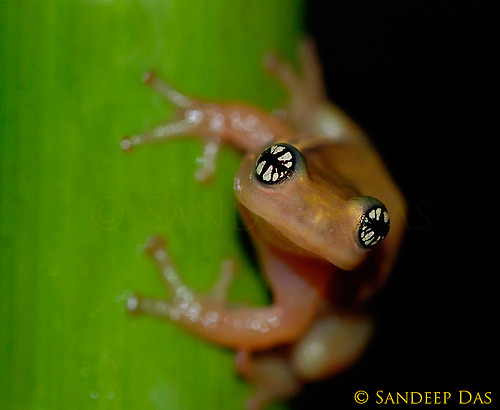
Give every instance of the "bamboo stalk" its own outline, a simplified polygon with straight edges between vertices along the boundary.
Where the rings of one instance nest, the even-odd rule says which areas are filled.
[[[265,304],[266,293],[239,241],[235,202],[232,193],[232,179],[238,163],[238,153],[224,148],[213,185],[202,186],[194,180],[195,158],[202,153],[202,145],[194,139],[181,140],[125,155],[119,148],[120,137],[152,127],[171,113],[171,109],[140,81],[142,73],[151,67],[186,93],[208,98],[248,100],[270,109],[285,101],[281,88],[261,70],[261,59],[267,50],[276,49],[291,58],[301,28],[299,0],[171,0],[83,0],[73,1],[3,0],[0,4],[0,254],[0,408],[64,408],[68,406],[107,408],[239,408],[251,388],[235,376],[232,353],[200,341],[174,326],[147,318],[131,319],[124,310],[124,295],[130,289],[163,296],[161,282],[139,247],[150,233],[161,233],[168,238],[171,253],[186,281],[199,290],[207,289],[215,279],[220,261],[229,254],[239,259],[241,275],[230,297],[234,300]]]

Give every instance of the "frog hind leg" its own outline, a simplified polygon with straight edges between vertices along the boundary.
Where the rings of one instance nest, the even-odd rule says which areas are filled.
[[[199,320],[203,321],[205,326],[210,326],[210,322],[214,320],[208,314],[205,318],[199,317],[201,306],[197,299],[200,299],[197,294],[193,291],[184,283],[174,267],[166,247],[164,239],[156,235],[152,235],[148,240],[145,247],[145,251],[153,260],[160,274],[162,280],[170,295],[170,299],[157,299],[140,296],[134,293],[127,298],[127,309],[130,313],[137,314],[148,314],[154,316],[168,319],[175,322],[183,319],[192,321]],[[207,296],[216,305],[225,305],[228,291],[234,277],[234,264],[230,259],[222,261],[220,273],[216,282]]]
[[[132,294],[127,301],[127,309],[134,314],[147,314],[168,320],[201,337],[214,343],[239,350],[263,350],[296,339],[310,323],[317,308],[318,293],[306,280],[302,280],[292,273],[282,272],[291,282],[296,281],[294,286],[301,295],[301,303],[291,304],[291,300],[286,300],[262,307],[242,306],[232,306],[227,303],[226,296],[233,274],[233,264],[227,261],[222,264],[222,272],[213,289],[207,294],[195,291],[183,282],[173,265],[162,238],[153,235],[147,243],[146,250],[153,260],[170,295],[169,299],[155,299]],[[293,294],[290,299],[295,299]]]
[[[289,352],[287,346],[263,352],[252,353],[242,350],[238,351],[236,357],[236,365],[238,373],[243,377],[251,382],[255,385],[255,390],[252,396],[247,399],[246,404],[247,410],[258,410],[263,408],[269,403],[279,400],[287,400],[297,395],[302,388],[302,384],[294,374],[289,361]]]
[[[298,342],[293,347],[291,358],[291,363],[295,373],[304,381],[313,381],[333,376],[345,370],[361,357],[371,339],[373,332],[373,320],[368,316],[356,313],[341,313],[337,312],[316,321]]]

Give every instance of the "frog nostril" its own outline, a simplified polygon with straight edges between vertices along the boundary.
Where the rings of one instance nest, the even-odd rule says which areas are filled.
[[[267,184],[275,184],[283,181],[289,178],[295,170],[296,166],[296,156],[291,146],[287,144],[282,143],[276,144],[263,151],[257,160],[255,170],[255,175],[260,182]]]
[[[368,248],[372,247],[383,241],[389,232],[390,224],[388,213],[385,207],[381,204],[378,204],[371,207],[362,214],[357,230],[358,238],[359,242],[363,247]]]

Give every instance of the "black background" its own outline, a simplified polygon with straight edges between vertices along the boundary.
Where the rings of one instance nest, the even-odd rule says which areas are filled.
[[[368,131],[408,200],[410,209],[407,232],[400,258],[387,286],[372,303],[378,321],[376,337],[363,359],[346,373],[332,380],[311,385],[292,404],[294,408],[375,408],[376,390],[387,392],[421,391],[450,391],[453,395],[446,408],[455,407],[458,389],[493,393],[493,404],[486,406],[459,406],[494,408],[499,399],[497,336],[499,318],[496,301],[499,290],[498,250],[500,243],[500,200],[496,197],[499,185],[495,169],[499,164],[499,83],[500,67],[496,62],[500,49],[500,16],[482,2],[458,4],[400,2],[396,4],[311,1],[306,3],[308,31],[317,42],[330,97]],[[355,404],[352,396],[361,388],[372,396],[366,405]]]

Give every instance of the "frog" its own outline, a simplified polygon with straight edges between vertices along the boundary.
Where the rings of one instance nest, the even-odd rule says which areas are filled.
[[[254,248],[259,269],[272,294],[270,304],[263,306],[244,306],[229,304],[227,295],[235,276],[235,261],[224,260],[212,290],[204,294],[186,285],[172,260],[162,236],[154,235],[148,239],[145,250],[156,266],[169,296],[164,299],[146,297],[131,293],[125,306],[130,313],[150,315],[171,322],[208,341],[235,351],[235,370],[255,386],[254,394],[246,400],[247,409],[259,409],[274,401],[291,399],[309,383],[337,375],[346,370],[362,357],[374,333],[374,321],[367,306],[373,294],[384,285],[395,263],[404,235],[407,206],[403,195],[367,134],[350,116],[328,99],[320,60],[313,40],[304,38],[298,45],[298,64],[294,65],[276,53],[269,53],[264,60],[265,67],[285,89],[289,100],[286,108],[270,113],[250,103],[209,101],[185,95],[150,71],[142,80],[163,96],[175,109],[174,118],[148,131],[121,139],[121,149],[129,152],[140,146],[167,141],[173,138],[198,138],[205,144],[194,178],[204,183],[213,177],[221,146],[229,146],[241,153],[241,163],[234,178],[233,186],[241,219]]]

